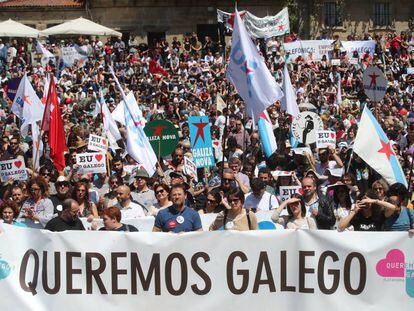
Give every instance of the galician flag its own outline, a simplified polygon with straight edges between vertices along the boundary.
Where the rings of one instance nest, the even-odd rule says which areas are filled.
[[[371,167],[376,171],[391,185],[398,182],[407,186],[407,182],[404,173],[396,156],[389,140],[370,110],[365,106],[360,120],[357,135],[353,147],[353,151]]]
[[[277,149],[277,146],[276,139],[274,135],[272,124],[269,116],[267,111],[266,110],[261,114],[259,116],[258,123],[258,127],[260,139],[262,144],[265,155],[268,159]]]
[[[22,136],[27,136],[28,130],[28,126],[34,122],[41,120],[43,116],[44,106],[34,90],[28,79],[26,73],[21,80],[18,88],[12,105],[11,110],[22,122],[21,128],[21,132]]]
[[[234,28],[232,36],[232,45],[230,57],[230,62],[227,68],[226,78],[230,80],[237,90],[239,94],[244,101],[246,106],[246,112],[257,121],[259,116],[268,106],[273,104],[284,95],[280,87],[276,82],[267,67],[263,59],[259,54],[256,47],[249,36],[236,8]]]
[[[156,170],[157,157],[141,125],[139,125],[139,115],[134,112],[134,107],[131,105],[135,105],[136,101],[134,96],[134,101],[128,100],[111,66],[109,68],[112,75],[123,98],[124,105],[124,122],[127,133],[127,142],[126,151],[134,160],[143,165],[150,177],[155,174]]]

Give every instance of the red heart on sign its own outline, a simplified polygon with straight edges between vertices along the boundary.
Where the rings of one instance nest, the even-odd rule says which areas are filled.
[[[298,191],[299,194],[302,195],[304,194],[302,193],[304,193],[302,188],[299,188]]]
[[[219,141],[215,141],[212,143],[216,146],[219,146]]]
[[[335,133],[331,132],[330,135],[333,140],[335,137]]]
[[[17,168],[20,168],[22,164],[22,161],[15,161],[14,164]]]
[[[105,146],[106,145],[106,141],[107,140],[103,139],[102,142]]]
[[[99,154],[95,155],[95,157],[96,158],[98,162],[101,161],[102,157],[103,159],[103,155],[102,154]]]

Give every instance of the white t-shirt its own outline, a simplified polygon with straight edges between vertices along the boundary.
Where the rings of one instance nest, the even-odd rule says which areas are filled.
[[[121,212],[122,218],[123,219],[127,219],[144,217],[145,215],[145,213],[143,209],[139,204],[132,202],[131,201],[128,207],[125,207],[127,208],[121,206],[119,202],[115,205],[115,206],[119,208]]]
[[[256,197],[252,192],[249,193],[245,195],[245,200],[244,207],[249,209],[254,208],[256,208],[258,212],[259,211],[268,211],[279,207],[279,203],[275,195],[270,194],[269,192],[265,191],[261,198]]]

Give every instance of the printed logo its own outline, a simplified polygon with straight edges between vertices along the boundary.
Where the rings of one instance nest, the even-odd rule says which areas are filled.
[[[7,261],[0,259],[0,281],[7,278],[10,275],[12,268]]]
[[[414,298],[414,263],[409,263],[405,261],[405,256],[402,250],[396,249],[392,249],[387,253],[385,257],[377,262],[376,267],[376,271],[378,275],[383,277],[387,279],[387,280],[391,279],[400,280],[405,277],[405,282],[406,292],[408,296]]]

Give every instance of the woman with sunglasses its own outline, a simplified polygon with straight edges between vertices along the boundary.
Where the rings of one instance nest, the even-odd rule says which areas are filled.
[[[17,221],[16,220],[16,219],[19,214],[19,205],[15,202],[11,200],[7,200],[1,205],[0,210],[0,218],[2,219],[4,223],[17,226],[23,227],[27,227],[24,223]]]
[[[222,196],[219,191],[218,189],[215,189],[210,192],[207,195],[204,208],[199,210],[200,214],[219,213],[224,210],[224,207],[222,203]]]
[[[243,191],[239,188],[235,188],[230,191],[227,202],[223,201],[225,208],[222,212],[218,213],[217,217],[209,229],[210,231],[221,230],[234,230],[243,231],[254,230],[258,230],[258,225],[256,215],[251,211],[243,208],[244,200],[245,196]]]
[[[293,194],[290,199],[284,201],[274,212],[271,218],[273,222],[278,223],[283,226],[287,229],[302,229],[317,230],[317,226],[315,221],[313,217],[307,217],[305,204],[302,198],[297,194]],[[289,215],[283,216],[280,215],[286,207]]]
[[[152,206],[149,207],[148,216],[154,216],[154,217],[158,214],[159,210],[165,208],[170,207],[173,203],[169,200],[170,188],[165,183],[154,184],[154,191],[157,201],[157,203]]]
[[[18,220],[23,220],[24,218],[26,224],[30,225],[31,224],[40,223],[44,228],[48,221],[54,217],[54,207],[52,201],[47,197],[49,196],[48,189],[48,185],[46,181],[43,177],[38,176],[29,180],[27,187],[29,192],[29,196],[24,202],[19,215]]]
[[[99,218],[99,217],[96,205],[92,202],[90,202],[89,197],[89,188],[87,183],[83,182],[76,182],[72,194],[72,198],[78,202],[80,208],[79,213],[80,218],[81,217],[87,217],[89,222],[91,221],[95,218]]]
[[[379,200],[387,200],[387,199],[386,195],[389,189],[387,182],[383,179],[381,179],[374,181],[371,188],[377,195]]]

